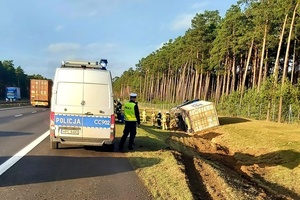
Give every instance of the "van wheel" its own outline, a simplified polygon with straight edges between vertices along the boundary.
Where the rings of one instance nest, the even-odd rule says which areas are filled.
[[[103,146],[105,151],[112,152],[114,152],[114,144],[107,145],[107,144]]]
[[[58,149],[58,142],[55,142],[50,139],[50,149]]]

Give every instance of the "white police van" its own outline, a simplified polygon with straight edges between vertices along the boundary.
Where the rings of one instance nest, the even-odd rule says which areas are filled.
[[[100,62],[74,61],[63,61],[61,67],[56,69],[52,90],[50,124],[50,149],[57,149],[60,144],[95,146],[106,146],[111,151],[113,152],[115,135],[115,120],[111,73],[106,68],[107,60],[102,58]]]

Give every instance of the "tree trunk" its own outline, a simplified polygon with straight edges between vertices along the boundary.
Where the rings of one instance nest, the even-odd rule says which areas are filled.
[[[234,54],[232,61],[232,68],[231,66],[232,70],[232,74],[231,87],[230,91],[235,91],[236,81],[236,65],[235,67],[236,63],[236,57]]]
[[[200,99],[203,98],[202,93],[202,89],[203,85],[202,87],[203,83],[203,71],[201,67],[200,74],[199,89],[199,95],[198,95]]]
[[[258,50],[259,49],[255,48],[255,52],[254,55],[255,53],[254,57],[252,70],[253,74],[252,83],[252,88],[254,88],[256,86],[257,82],[257,60]]]
[[[281,48],[283,41],[284,34],[287,21],[288,17],[288,13],[287,15],[286,13],[284,21],[282,28],[282,31],[280,35],[280,37],[277,53],[275,63],[273,74],[274,78],[274,84],[277,85],[278,77],[279,65],[279,61]]]
[[[264,71],[263,82],[267,80],[267,76],[269,68],[268,67],[268,60],[267,62],[268,58],[268,50],[266,50],[266,55],[264,65]]]
[[[260,60],[259,73],[258,77],[257,92],[261,91],[260,90],[260,88],[262,81],[261,81],[262,79],[262,75],[263,69],[264,59],[265,49],[267,37],[268,25],[268,20],[266,20],[265,24],[264,33],[263,42],[261,56]]]
[[[297,3],[294,9],[293,14],[292,20],[290,26],[289,34],[287,42],[286,53],[285,57],[283,73],[281,87],[281,91],[283,90],[285,83],[286,76],[287,72],[289,57],[289,53],[290,45],[292,34],[294,24],[296,13],[299,3]],[[279,124],[281,122],[282,112],[282,106],[283,96],[281,93],[280,97],[279,106],[278,116],[278,120]]]
[[[241,100],[244,92],[245,85],[247,74],[247,73],[249,66],[251,56],[254,43],[254,37],[251,42],[251,44],[249,48],[247,59],[246,64],[244,70],[245,70],[244,72],[242,84],[241,91]]]
[[[210,74],[211,73],[207,72],[206,77],[205,84],[204,99],[205,100],[207,100],[209,86],[210,84]]]
[[[216,90],[215,94],[216,92],[215,99],[215,105],[217,105],[219,101],[220,97],[221,89],[221,82],[220,84],[221,77],[219,73],[217,73],[217,81],[216,86]]]
[[[229,88],[230,84],[231,78],[230,80],[231,71],[230,67],[228,67],[227,70],[227,78],[226,91],[226,95],[229,95],[230,91],[230,86]],[[229,66],[231,65],[227,65]]]
[[[294,83],[294,79],[295,67],[295,62],[296,50],[297,40],[295,39],[294,41],[293,54],[292,66],[291,75],[291,79],[290,80],[292,84]]]
[[[194,95],[192,95],[196,98],[201,98],[198,96],[199,92],[198,94],[199,88],[199,77],[200,77],[198,72],[196,69],[195,76],[195,80]]]

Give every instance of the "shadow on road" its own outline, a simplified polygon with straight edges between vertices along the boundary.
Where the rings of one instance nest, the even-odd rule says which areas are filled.
[[[88,178],[94,178],[118,174],[134,170],[126,157],[105,157],[101,157],[93,156],[89,157],[59,156],[26,156],[24,157],[10,169],[0,176],[0,187],[23,185],[29,184],[51,182]],[[144,162],[154,165],[160,162],[160,159],[150,158],[138,158],[148,160]],[[0,159],[7,159],[7,157],[1,157]],[[62,149],[55,152],[65,151]],[[96,155],[98,153],[92,153]]]
[[[0,137],[12,137],[17,136],[28,135],[32,135],[32,133],[26,132],[21,132],[7,131],[0,131]]]

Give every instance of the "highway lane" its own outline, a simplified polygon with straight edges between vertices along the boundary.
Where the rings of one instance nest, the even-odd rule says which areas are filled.
[[[113,199],[151,199],[151,197],[141,182],[127,159],[123,153],[113,152],[105,152],[102,148],[74,146],[68,146],[55,150],[49,149],[49,137],[47,137],[25,156],[0,176],[0,198],[5,200],[16,199],[32,200],[33,199],[70,199],[74,200],[79,199]],[[18,151],[44,133],[49,129],[49,110],[41,108],[31,108],[28,110],[24,108],[22,117],[12,117],[19,114],[12,110],[10,114],[5,114],[7,118],[1,118],[4,114],[0,114],[0,138],[1,153],[0,159],[2,163]],[[37,112],[32,113],[33,109],[38,109]]]
[[[0,110],[0,165],[4,162],[9,158],[14,155],[30,143],[37,138],[43,133],[49,130],[49,108],[36,108],[31,106],[29,107],[25,107],[12,109],[8,109]]]

